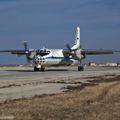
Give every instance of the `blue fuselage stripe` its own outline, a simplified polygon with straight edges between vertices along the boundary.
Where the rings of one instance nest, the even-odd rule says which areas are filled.
[[[44,59],[59,59],[62,60],[60,59],[65,60],[70,60],[70,58],[60,57],[48,57]]]

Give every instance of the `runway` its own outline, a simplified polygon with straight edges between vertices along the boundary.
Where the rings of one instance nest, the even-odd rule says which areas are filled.
[[[0,102],[7,100],[10,100],[22,98],[27,98],[32,97],[36,95],[55,94],[60,93],[64,91],[67,91],[67,86],[72,86],[72,87],[80,85],[83,83],[89,83],[89,80],[94,79],[94,77],[98,77],[102,76],[107,77],[113,77],[117,75],[120,75],[120,67],[85,67],[85,71],[81,72],[77,71],[77,68],[75,67],[65,67],[51,68],[47,68],[45,72],[35,72],[34,73],[33,68],[25,67],[1,67],[0,70]]]

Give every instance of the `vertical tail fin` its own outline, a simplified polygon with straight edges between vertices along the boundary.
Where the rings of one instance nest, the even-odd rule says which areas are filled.
[[[75,39],[75,45],[78,45],[80,48],[80,27],[77,27],[77,29]]]
[[[73,47],[70,49],[75,50],[79,48],[80,48],[80,27],[77,27],[75,38],[75,43]]]

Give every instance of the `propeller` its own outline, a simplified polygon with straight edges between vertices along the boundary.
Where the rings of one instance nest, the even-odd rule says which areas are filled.
[[[27,41],[24,41],[24,45],[25,51],[28,51],[28,46]]]
[[[67,43],[66,46],[69,51],[72,52],[70,45]]]
[[[76,49],[71,49],[70,45],[67,43],[66,46],[68,50],[69,51],[64,51],[64,53],[69,53],[67,54],[72,55],[72,57],[78,60],[80,60],[81,63],[81,59],[85,58],[86,56],[84,52],[84,50],[83,52],[80,45],[80,48]]]
[[[30,56],[30,51],[28,49],[28,45],[27,41],[24,41],[24,46],[25,52],[27,63],[30,63],[29,54]]]

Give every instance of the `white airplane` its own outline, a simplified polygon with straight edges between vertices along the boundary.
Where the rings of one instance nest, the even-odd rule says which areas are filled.
[[[27,42],[24,42],[24,50],[1,50],[0,52],[7,52],[12,54],[21,55],[26,55],[28,61],[32,61],[34,69],[34,71],[45,71],[45,67],[54,66],[68,66],[73,64],[77,64],[78,66],[78,71],[83,71],[84,69],[83,65],[82,64],[82,60],[86,58],[86,55],[93,55],[108,54],[112,54],[118,51],[112,50],[85,50],[81,48],[80,39],[80,27],[77,27],[75,38],[75,42],[72,48],[71,46],[70,48],[69,44],[66,44],[67,49],[45,49],[47,48],[39,49],[28,49],[27,46]]]

